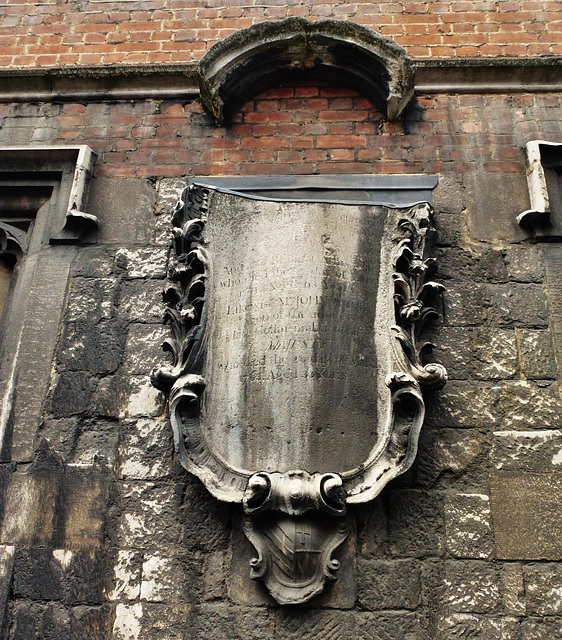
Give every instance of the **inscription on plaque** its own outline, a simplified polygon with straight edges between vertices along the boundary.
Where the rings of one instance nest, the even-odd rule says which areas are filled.
[[[205,378],[214,381],[205,391],[202,412],[207,416],[208,436],[218,454],[240,468],[278,469],[303,468],[313,471],[358,467],[377,438],[377,362],[375,352],[375,317],[380,261],[380,242],[387,211],[381,207],[330,204],[251,201],[215,193],[214,205],[206,223],[205,239],[212,252],[208,272],[209,325]]]

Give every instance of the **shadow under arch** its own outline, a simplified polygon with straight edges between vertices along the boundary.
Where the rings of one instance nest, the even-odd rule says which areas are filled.
[[[299,17],[291,17],[278,22],[265,22],[237,31],[212,47],[201,60],[198,66],[201,100],[218,125],[224,124],[237,106],[257,93],[299,75],[314,73],[315,80],[344,82],[372,100],[389,121],[398,118],[412,97],[414,90],[414,66],[403,48],[372,30],[350,21],[327,19],[311,22]]]

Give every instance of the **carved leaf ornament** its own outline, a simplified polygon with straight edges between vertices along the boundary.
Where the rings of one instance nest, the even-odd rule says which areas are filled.
[[[206,186],[192,185],[185,190],[173,214],[174,238],[168,285],[164,293],[170,336],[163,345],[171,355],[171,363],[152,371],[152,383],[167,394],[176,449],[183,467],[200,478],[214,496],[223,501],[241,503],[245,512],[244,531],[258,552],[251,564],[251,577],[262,580],[273,597],[281,604],[303,603],[322,591],[326,581],[335,580],[339,563],[332,555],[351,530],[347,506],[374,499],[391,479],[407,470],[413,462],[424,415],[423,388],[437,388],[447,380],[443,366],[425,361],[433,345],[422,338],[427,324],[438,316],[432,303],[444,287],[433,279],[437,264],[429,255],[432,239],[431,208],[426,202],[402,209],[388,207],[302,204],[250,200]],[[285,242],[302,256],[303,265],[281,264]],[[343,224],[349,234],[338,233]],[[256,241],[265,237],[265,248]]]

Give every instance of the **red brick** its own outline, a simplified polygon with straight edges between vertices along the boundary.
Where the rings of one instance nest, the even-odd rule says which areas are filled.
[[[366,139],[364,135],[347,136],[330,135],[326,136],[318,136],[317,145],[320,148],[340,148],[351,147],[353,148],[366,146]]]

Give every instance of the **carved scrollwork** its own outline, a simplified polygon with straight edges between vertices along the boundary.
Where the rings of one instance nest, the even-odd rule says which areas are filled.
[[[172,353],[172,366],[164,365],[152,371],[151,378],[153,385],[168,394],[179,378],[187,374],[201,374],[203,362],[203,336],[205,325],[205,298],[207,257],[204,244],[203,233],[208,202],[208,191],[200,187],[189,186],[184,192],[174,211],[172,219],[174,240],[174,254],[169,269],[169,278],[175,282],[164,290],[164,300],[167,306],[163,320],[170,325],[172,336],[163,343],[164,350]],[[202,389],[205,385],[203,379],[198,379],[196,387]]]
[[[394,265],[395,270],[393,274],[394,288],[394,304],[395,324],[391,328],[402,349],[407,370],[422,387],[440,387],[446,382],[447,374],[443,366],[435,363],[423,364],[425,357],[435,346],[431,341],[422,341],[422,335],[428,322],[438,318],[438,314],[432,304],[437,294],[444,290],[444,286],[432,279],[437,267],[436,260],[428,255],[434,232],[430,223],[431,210],[428,204],[417,208],[417,215],[413,218],[404,218],[399,221],[399,229],[404,236],[398,243]]]

